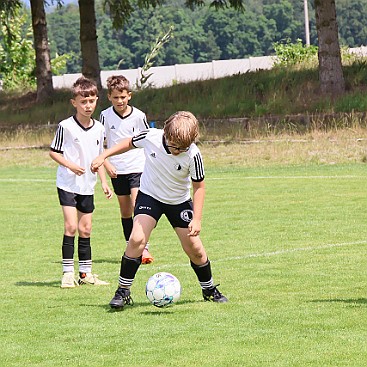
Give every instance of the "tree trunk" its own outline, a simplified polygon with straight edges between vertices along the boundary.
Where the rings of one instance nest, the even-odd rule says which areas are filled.
[[[100,76],[100,67],[99,63],[97,39],[96,25],[95,4],[95,0],[78,0],[80,17],[80,38],[82,61],[82,74],[86,77],[95,81],[99,90],[103,89],[102,88]]]
[[[339,95],[345,92],[345,84],[343,74],[339,41],[338,34],[338,27],[336,19],[336,11],[335,0],[315,0],[316,24],[318,39],[319,76],[321,92],[324,94]]]
[[[44,0],[30,0],[32,19],[32,24],[34,39],[34,44],[36,56],[36,68],[35,72],[37,81],[37,101],[43,101],[52,97],[54,89],[53,88],[51,66],[50,55],[50,51],[48,43],[47,28],[46,17],[44,5]]]

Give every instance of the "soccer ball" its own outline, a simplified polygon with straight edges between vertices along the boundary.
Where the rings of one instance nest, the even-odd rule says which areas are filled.
[[[181,293],[181,286],[179,280],[173,275],[169,273],[165,272],[160,272],[155,274],[149,278],[146,284],[146,295],[149,300],[154,306],[159,307],[164,307],[172,304],[178,301],[180,297]]]

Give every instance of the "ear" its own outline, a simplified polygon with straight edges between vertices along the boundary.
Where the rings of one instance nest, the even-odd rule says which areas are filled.
[[[75,107],[76,109],[76,103],[75,99],[70,99],[70,101],[74,108]]]

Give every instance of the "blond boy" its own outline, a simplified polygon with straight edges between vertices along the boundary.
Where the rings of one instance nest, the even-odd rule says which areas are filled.
[[[125,252],[122,256],[118,288],[109,305],[115,309],[121,309],[127,304],[132,304],[130,289],[141,262],[141,257],[144,247],[161,216],[165,215],[178,236],[184,251],[189,257],[191,266],[196,274],[201,287],[204,300],[223,303],[228,301],[226,297],[220,293],[213,281],[210,263],[199,235],[201,230],[201,220],[205,194],[204,175],[204,167],[201,154],[195,142],[199,133],[198,121],[191,112],[181,111],[174,114],[167,119],[163,129],[150,129],[130,138],[124,140],[104,152],[92,162],[91,169],[94,173],[99,168],[107,157],[128,151],[134,148],[144,148],[146,162],[141,179],[141,183],[135,206],[133,229]],[[193,200],[190,196],[191,184],[193,191]]]

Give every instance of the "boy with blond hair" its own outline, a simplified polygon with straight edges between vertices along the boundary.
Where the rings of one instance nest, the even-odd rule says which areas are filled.
[[[98,279],[97,275],[92,273],[92,258],[90,240],[92,225],[92,214],[94,210],[94,189],[97,181],[96,174],[91,172],[89,168],[93,158],[103,151],[104,131],[103,125],[91,117],[95,109],[98,98],[98,91],[96,85],[88,79],[82,77],[75,82],[72,88],[72,97],[71,102],[76,110],[76,114],[60,122],[50,148],[49,156],[59,164],[56,182],[59,200],[62,209],[64,220],[64,233],[62,247],[62,260],[63,274],[61,288],[73,288],[81,284],[100,285],[106,285],[110,283]],[[101,181],[103,191],[109,200],[113,194],[107,183],[104,168],[100,167],[97,171]],[[74,247],[75,235],[78,230],[78,243],[79,275],[77,282],[74,273]]]
[[[132,93],[129,82],[123,75],[113,76],[107,78],[108,98],[112,106],[102,111],[100,116],[100,120],[105,127],[107,149],[115,145],[125,138],[131,137],[143,131],[148,129],[146,116],[143,112],[129,104],[132,97]],[[136,198],[145,161],[144,152],[139,149],[116,155],[105,161],[104,165],[109,176],[119,203],[121,222],[126,243],[129,239],[133,225],[133,214]],[[153,258],[148,249],[150,245],[147,243],[143,251],[142,258],[142,264],[148,264],[153,262]]]
[[[228,301],[225,295],[221,294],[214,283],[209,260],[199,235],[201,230],[201,220],[205,194],[204,175],[204,167],[201,154],[195,142],[199,133],[198,121],[192,113],[184,111],[179,111],[169,117],[166,121],[163,129],[151,129],[129,138],[106,150],[92,162],[91,169],[94,173],[101,166],[107,157],[128,151],[134,148],[144,148],[146,161],[136,202],[134,214],[134,223],[131,235],[126,249],[121,261],[119,284],[114,296],[110,302],[110,306],[115,309],[121,309],[127,304],[132,304],[130,289],[141,262],[141,257],[144,247],[161,216],[165,215],[176,233],[195,273],[201,287],[204,300],[223,303]],[[193,192],[193,201],[190,196],[191,181]]]

